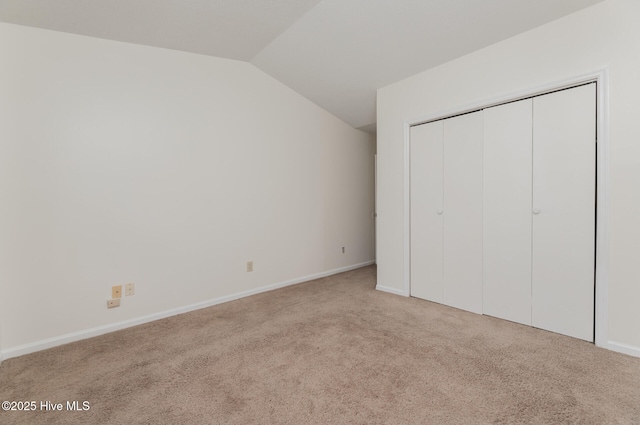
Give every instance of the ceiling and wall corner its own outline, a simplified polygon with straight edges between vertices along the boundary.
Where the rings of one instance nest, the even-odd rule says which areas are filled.
[[[0,22],[4,22],[125,42],[183,51],[249,62],[354,127],[369,132],[376,132],[376,89],[575,12],[604,0],[482,0],[395,0],[251,0],[118,0],[88,2],[80,0],[1,0],[0,5]]]
[[[0,4],[0,21],[58,31],[137,44],[159,47],[224,58],[249,61],[273,39],[286,30],[298,19],[316,5],[321,0],[279,0],[275,1],[253,0],[218,0],[212,1],[190,0],[117,0],[99,1],[67,0],[3,0]]]

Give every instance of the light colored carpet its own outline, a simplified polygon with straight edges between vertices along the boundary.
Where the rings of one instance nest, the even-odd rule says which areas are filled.
[[[65,402],[69,400],[90,401],[90,410],[77,412],[0,412],[0,424],[468,424],[640,424],[640,359],[597,348],[587,342],[423,301],[375,291],[375,267],[371,266],[132,328],[110,334],[5,361],[0,367],[0,400]]]

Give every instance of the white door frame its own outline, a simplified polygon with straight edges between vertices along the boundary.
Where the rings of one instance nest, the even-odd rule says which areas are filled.
[[[610,342],[608,336],[608,280],[610,219],[609,178],[609,142],[608,138],[609,126],[609,72],[607,67],[588,73],[528,89],[484,100],[438,113],[426,115],[405,121],[404,126],[404,234],[404,271],[403,296],[410,296],[410,173],[409,167],[410,155],[410,127],[416,125],[494,106],[508,102],[522,99],[590,82],[597,82],[597,122],[597,147],[596,151],[597,165],[596,169],[597,175],[596,241],[595,345],[637,356],[633,348]]]

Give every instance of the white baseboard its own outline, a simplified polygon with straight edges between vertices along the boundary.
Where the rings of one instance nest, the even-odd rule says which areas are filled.
[[[193,311],[257,294],[316,279],[325,277],[371,265],[375,261],[369,261],[356,264],[281,282],[209,300],[140,317],[79,331],[34,342],[6,349],[0,352],[0,362],[7,359],[39,351],[61,345],[93,337],[161,319]]]
[[[404,296],[404,292],[402,289],[398,289],[385,286],[381,285],[377,285],[375,290],[377,290],[397,295]]]
[[[636,347],[625,344],[609,341],[608,342],[605,347],[604,345],[602,348],[606,348],[611,350],[632,356],[640,358],[640,347]]]

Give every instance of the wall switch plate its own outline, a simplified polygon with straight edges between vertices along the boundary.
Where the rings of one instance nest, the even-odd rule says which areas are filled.
[[[135,283],[127,283],[125,286],[125,294],[126,296],[130,296],[135,295]]]
[[[247,262],[246,266],[247,272],[252,272],[253,270],[253,261],[247,261]]]
[[[112,286],[112,299],[121,298],[122,294],[122,285],[116,285]]]
[[[118,298],[116,299],[112,299],[107,301],[107,308],[112,308],[121,306],[120,305],[120,299]]]

